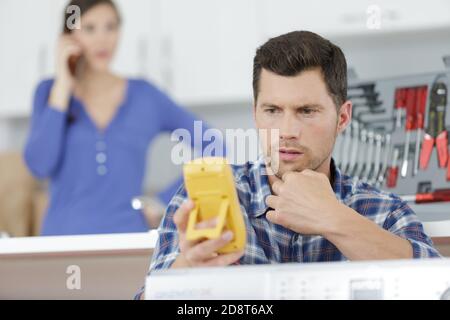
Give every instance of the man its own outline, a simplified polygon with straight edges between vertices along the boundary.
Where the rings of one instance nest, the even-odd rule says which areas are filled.
[[[192,242],[186,240],[185,233],[188,216],[194,205],[187,197],[185,189],[181,188],[171,202],[160,228],[160,236],[153,255],[150,271],[169,268],[215,266],[224,266],[232,264],[256,264],[267,263],[420,258],[439,257],[416,215],[399,197],[379,190],[363,182],[354,182],[352,178],[341,174],[335,166],[331,156],[336,138],[351,121],[352,104],[347,98],[347,69],[345,57],[339,48],[327,40],[312,32],[301,31],[290,33],[271,39],[257,50],[254,60],[253,84],[254,94],[254,117],[257,129],[279,129],[279,147],[269,144],[264,148],[273,161],[279,157],[278,172],[274,175],[266,175],[269,164],[262,160],[233,168],[240,202],[246,224],[247,244],[244,252],[219,255],[217,251],[234,237],[230,231],[225,232],[220,239]]]

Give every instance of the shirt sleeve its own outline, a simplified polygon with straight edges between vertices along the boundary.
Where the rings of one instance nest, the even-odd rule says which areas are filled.
[[[411,244],[413,249],[413,258],[417,259],[420,258],[426,258],[441,257],[440,253],[434,248],[432,241],[425,233],[423,229],[423,226],[414,212],[405,202],[401,202],[400,206],[395,210],[389,214],[384,225],[385,229],[396,235],[408,240]]]
[[[34,176],[38,178],[46,178],[51,176],[54,172],[59,162],[62,153],[66,124],[66,112],[59,111],[49,106],[48,100],[52,84],[52,81],[43,81],[38,86],[35,92],[33,102],[33,110],[31,122],[31,127],[25,149],[24,156],[25,161],[28,167]]]
[[[156,243],[149,269],[147,276],[156,270],[169,269],[177,257],[180,251],[179,246],[178,232],[175,224],[173,220],[173,217],[176,211],[187,198],[187,194],[183,184],[178,190],[168,206],[165,214],[158,229],[158,239]],[[142,287],[135,297],[135,299],[140,299],[146,288]]]

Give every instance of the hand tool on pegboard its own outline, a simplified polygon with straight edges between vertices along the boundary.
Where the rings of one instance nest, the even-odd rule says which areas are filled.
[[[396,129],[400,129],[402,125],[402,120],[404,111],[406,108],[406,98],[407,88],[398,88],[395,90],[394,109],[396,110],[395,125]]]
[[[392,160],[391,166],[387,169],[386,187],[390,188],[395,188],[397,184],[398,174],[399,169],[398,166],[399,151],[398,147],[395,147],[393,151]]]
[[[439,167],[443,168],[447,166],[448,158],[448,134],[445,125],[445,115],[447,103],[448,88],[446,82],[443,80],[445,76],[438,76],[438,77],[432,86],[430,94],[430,100],[428,114],[428,125],[422,144],[420,156],[420,169],[423,170],[427,169],[434,145],[436,146],[438,157],[438,163]]]
[[[336,167],[340,168],[341,167],[340,162],[341,164],[341,149],[343,137],[343,134],[339,134],[336,138],[336,139],[333,151],[333,157]]]
[[[401,177],[404,178],[407,176],[410,152],[410,145],[411,131],[414,130],[416,119],[416,88],[407,88],[406,97],[406,121],[405,125],[406,135],[403,153],[403,160],[401,168]]]
[[[374,92],[375,92],[375,88],[376,84],[372,82],[368,83],[364,83],[362,84],[352,85],[348,86],[348,91],[355,91],[360,92],[362,91],[363,93],[370,94]]]
[[[363,182],[367,182],[370,174],[372,162],[373,160],[375,145],[375,134],[373,131],[369,131],[367,135],[367,146],[368,144],[366,156],[363,173],[361,174],[360,178]]]
[[[375,181],[375,177],[378,173],[380,167],[381,159],[381,134],[376,131],[374,131],[373,146],[373,155],[368,167],[367,174],[365,178],[365,181],[369,184],[373,184]]]
[[[355,165],[354,169],[353,176],[355,179],[359,179],[364,171],[365,165],[364,160],[364,156],[367,152],[368,147],[367,142],[367,136],[368,132],[367,129],[363,128],[360,132],[360,137],[359,148],[360,152],[358,152],[358,156]]]
[[[362,107],[371,109],[371,110],[375,109],[384,103],[378,99],[380,94],[379,92],[375,91],[375,83],[367,83],[365,84],[354,85],[348,87],[348,99],[352,101],[353,105],[353,111],[355,112],[358,108]]]
[[[366,125],[362,123],[361,118],[364,115],[372,115],[385,113],[385,109],[378,108],[382,105],[382,102],[377,100],[379,93],[374,92],[375,84],[364,85],[356,86],[358,88],[363,89],[363,94],[355,95],[349,95],[349,99],[365,97],[366,101],[359,103],[353,103],[353,114],[352,125],[347,127],[342,136],[340,151],[339,167],[343,173],[351,175],[355,172],[358,162],[357,158],[359,146],[361,145],[360,136],[360,129]]]
[[[349,157],[349,153],[351,142],[352,136],[351,138],[352,130],[351,126],[347,126],[347,127],[343,133],[343,136],[340,153],[341,151],[340,160],[341,160],[339,166],[340,170],[344,173],[348,165]]]
[[[416,97],[417,101],[417,116],[416,125],[417,133],[415,149],[414,155],[414,159],[413,176],[417,176],[419,165],[420,144],[422,137],[422,133],[424,126],[425,115],[425,111],[427,100],[428,86],[422,86],[417,89],[417,93]]]
[[[445,202],[450,201],[450,189],[438,189],[434,191],[426,193],[419,193],[412,195],[405,195],[401,196],[402,200],[406,201],[407,202],[414,202],[419,204],[422,203]]]
[[[369,102],[353,102],[352,100],[353,105],[353,109],[355,109],[361,107],[369,107],[373,109],[375,109],[383,105],[383,101],[378,101],[367,103]]]
[[[381,187],[384,182],[387,171],[388,165],[389,157],[392,151],[391,138],[391,134],[387,133],[384,137],[384,153],[382,165],[380,172],[377,178],[376,185],[377,187]]]
[[[367,179],[369,184],[373,184],[376,182],[381,166],[381,158],[382,140],[382,136],[380,133],[376,133],[375,136],[375,148],[373,160]]]
[[[349,175],[350,175],[354,172],[357,160],[358,153],[360,141],[360,132],[359,127],[360,129],[359,121],[355,119],[354,119],[351,124],[352,128],[352,143],[350,151],[350,155],[349,164],[347,168],[344,172]]]
[[[376,147],[374,165],[375,171],[371,173],[369,182],[374,183],[379,187],[383,184],[386,178],[387,170],[389,164],[389,160],[392,154],[391,134],[395,129],[395,117],[389,117],[370,119],[363,119],[363,115],[372,115],[380,113],[385,113],[385,109],[378,108],[380,109],[371,109],[371,111],[361,112],[355,116],[358,120],[359,128],[365,128],[367,131],[371,129],[381,135],[381,140],[376,138]],[[355,157],[356,162],[352,170],[349,174],[358,178],[363,173],[360,168],[364,162],[360,158],[360,161],[356,161],[359,157]],[[361,133],[361,138],[356,150],[358,154],[365,154],[367,150],[366,146],[367,144],[367,138],[362,142],[363,138]],[[380,150],[380,141],[383,151]],[[380,158],[376,155],[380,152]],[[354,154],[352,149],[352,153],[351,160]]]
[[[379,93],[375,91],[371,92],[355,93],[353,93],[349,92],[348,97],[346,97],[350,100],[358,100],[356,101],[363,100],[359,102],[376,102],[378,101]]]
[[[366,121],[363,117],[367,115],[372,116],[378,114],[383,114],[386,110],[383,108],[372,107],[367,110],[355,112],[353,121],[357,121],[359,125],[354,129],[358,131],[358,136],[360,137],[357,142],[354,141],[353,147],[358,149],[350,149],[350,155],[349,170],[346,174],[352,175],[361,179],[367,181],[371,172],[373,159],[364,158],[364,156],[373,153],[374,134],[372,129],[372,138],[369,138],[368,130],[360,130],[360,128],[365,128],[372,127],[372,124],[370,120]],[[361,154],[362,158],[357,155]]]

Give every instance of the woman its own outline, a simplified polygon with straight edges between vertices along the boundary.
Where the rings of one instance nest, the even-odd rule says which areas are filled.
[[[163,93],[146,81],[141,80],[125,79],[112,73],[109,67],[119,39],[120,15],[112,0],[73,0],[69,5],[79,6],[81,13],[81,29],[69,30],[67,23],[69,15],[65,15],[64,31],[57,48],[56,79],[41,82],[36,90],[31,130],[25,152],[26,163],[36,177],[50,179],[50,203],[42,228],[42,235],[110,233],[147,231],[149,227],[143,214],[133,210],[130,204],[131,199],[142,194],[142,186],[146,163],[147,146],[159,133],[185,127],[193,134],[195,116],[176,105]],[[176,191],[177,183],[160,193],[157,197],[166,204]]]

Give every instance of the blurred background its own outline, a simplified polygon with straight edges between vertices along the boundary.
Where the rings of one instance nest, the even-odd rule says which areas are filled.
[[[405,0],[383,1],[348,0],[343,1],[261,0],[115,0],[123,16],[122,37],[113,69],[124,76],[148,79],[165,91],[180,104],[218,128],[252,128],[253,124],[251,112],[252,100],[252,61],[256,48],[271,37],[294,30],[311,30],[331,40],[341,47],[346,55],[352,79],[376,79],[430,72],[444,69],[442,57],[450,53],[450,2],[444,0],[410,1]],[[0,0],[0,226],[12,236],[27,236],[39,234],[40,223],[47,203],[46,184],[35,181],[27,171],[22,161],[22,153],[29,128],[32,96],[38,81],[53,76],[56,41],[62,27],[63,8],[68,2],[64,0]],[[181,167],[173,165],[170,159],[171,141],[166,134],[158,138],[151,146],[151,154],[144,187],[145,193],[150,195],[161,190],[180,175]]]

